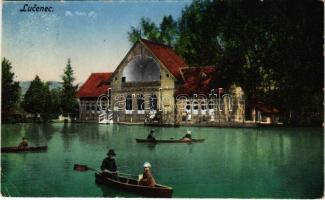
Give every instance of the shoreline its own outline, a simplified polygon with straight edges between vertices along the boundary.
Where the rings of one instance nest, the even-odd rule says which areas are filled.
[[[115,122],[117,123],[109,124],[101,124],[104,125],[118,125],[135,126],[139,126],[139,125],[151,127],[158,127],[171,128],[192,127],[197,127],[218,128],[244,128],[249,129],[268,128],[320,128],[324,128],[324,125],[293,125],[287,124],[272,124],[250,123],[232,123],[226,124],[228,123],[212,124],[146,124],[142,122],[132,122],[134,123],[126,122]],[[80,124],[100,124],[94,121],[83,121],[61,122],[57,121],[53,122],[32,122],[28,121],[30,122],[19,122],[5,123],[1,122],[1,124],[29,124],[33,123],[38,124],[50,124],[61,123]]]

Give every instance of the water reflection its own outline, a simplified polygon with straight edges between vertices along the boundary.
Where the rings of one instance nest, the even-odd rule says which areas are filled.
[[[27,123],[29,124],[24,124],[24,131],[23,129],[24,136],[28,138],[30,144],[32,144],[36,146],[46,145],[51,139],[54,133],[54,129],[52,124],[39,124]]]
[[[142,197],[133,193],[125,192],[125,190],[116,189],[106,185],[96,183],[97,187],[99,187],[101,189],[102,193],[102,197],[120,197],[133,198],[137,198]]]
[[[62,134],[61,135],[63,143],[63,147],[65,151],[69,151],[71,147],[71,143],[76,136],[76,134],[78,131],[78,124],[70,123],[63,123],[63,125],[61,131]]]
[[[119,171],[130,174],[140,174],[143,170],[143,163],[148,160],[152,165],[152,170],[157,182],[174,187],[174,197],[239,198],[310,198],[322,194],[323,180],[323,150],[324,144],[322,130],[313,129],[240,129],[202,128],[191,127],[195,138],[205,138],[204,143],[182,144],[149,144],[137,143],[135,138],[145,138],[152,127],[87,124],[57,124],[19,124],[2,126],[2,146],[9,146],[17,145],[23,136],[27,136],[32,145],[46,143],[50,146],[46,153],[1,154],[1,170],[12,183],[13,181],[21,194],[16,196],[67,196],[96,197],[100,196],[109,197],[125,197],[130,194],[105,186],[99,188],[94,183],[94,177],[91,172],[77,173],[71,169],[75,163],[85,164],[91,167],[98,169],[109,148],[113,148],[117,155],[116,160]],[[155,127],[155,135],[157,139],[181,138],[184,132],[179,133],[179,129]],[[1,179],[1,189],[9,186],[8,181]]]

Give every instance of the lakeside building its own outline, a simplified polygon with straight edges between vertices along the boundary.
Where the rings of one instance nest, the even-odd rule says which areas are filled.
[[[245,123],[245,108],[244,93],[241,88],[234,85],[228,91],[224,91],[220,82],[220,77],[216,76],[217,68],[213,66],[191,67],[169,46],[143,39],[139,39],[131,48],[113,73],[92,73],[88,79],[81,87],[77,93],[80,107],[79,112],[79,117],[81,121],[96,121],[100,122],[104,119],[108,119],[118,123],[141,123],[178,124],[201,124],[205,125],[224,124],[224,125]]]
[[[110,84],[110,78],[113,73],[92,73],[83,85],[79,89],[76,94],[79,101],[79,121],[98,121],[100,115],[105,114],[108,107],[107,102],[110,102],[105,99],[102,103],[99,103],[98,100],[102,95],[104,99],[108,95]]]

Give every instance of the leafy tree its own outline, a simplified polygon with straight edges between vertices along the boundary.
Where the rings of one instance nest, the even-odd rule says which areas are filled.
[[[20,98],[20,88],[19,83],[14,81],[14,74],[15,73],[11,72],[12,66],[9,60],[5,58],[2,61],[2,70],[1,97],[2,97],[1,102],[1,109],[2,117],[4,117],[3,114],[7,115],[12,109],[16,108],[19,102]]]
[[[51,102],[51,113],[56,114],[60,114],[61,112],[61,103],[60,96],[61,94],[60,89],[55,89],[57,88],[50,90]]]
[[[215,65],[218,69],[215,75],[219,77],[223,83],[222,87],[228,87],[234,83],[240,85],[245,91],[247,98],[247,105],[251,105],[256,99],[260,100],[279,108],[284,117],[289,123],[308,124],[321,124],[323,120],[323,107],[322,103],[324,75],[323,67],[324,63],[323,48],[323,3],[319,1],[263,1],[255,0],[247,2],[239,1],[219,1],[195,0],[183,9],[181,17],[177,24],[170,16],[164,17],[159,28],[147,18],[141,19],[140,28],[131,27],[129,34],[129,41],[133,42],[142,37],[174,46],[177,52],[192,66],[200,66]]]
[[[164,16],[162,21],[160,25],[160,30],[159,41],[160,41],[170,46],[173,46],[177,40],[178,32],[177,22],[175,21],[174,20],[171,15],[167,16]]]
[[[133,44],[134,43],[141,38],[146,38],[153,41],[167,44],[168,45],[174,45],[176,41],[177,33],[178,33],[177,22],[173,20],[172,16],[170,15],[168,16],[164,16],[164,17],[159,27],[153,22],[148,18],[141,18],[139,28],[132,26],[131,29],[128,33],[128,37],[129,41]]]
[[[75,96],[78,86],[79,85],[73,85],[74,80],[75,80],[73,76],[73,71],[70,60],[69,58],[66,67],[64,71],[64,75],[62,77],[63,83],[61,95],[61,107],[64,115],[70,114],[74,114],[78,113],[78,103]]]
[[[132,26],[130,31],[128,33],[128,39],[131,44],[133,44],[139,40],[139,39],[143,37],[143,36],[140,29],[136,28],[137,27]]]
[[[44,122],[45,122],[49,121],[50,117],[50,116],[52,113],[52,107],[53,105],[51,93],[49,87],[50,82],[45,82],[47,83],[43,84],[43,90],[42,92],[44,96],[44,104],[45,102],[43,109],[44,107],[44,109],[41,116]]]
[[[321,99],[323,99],[323,56],[322,52],[323,36],[323,3],[318,1],[252,1],[248,2],[236,1],[193,1],[193,3],[183,9],[179,25],[180,35],[175,48],[186,60],[189,64],[195,66],[216,65],[219,73],[228,84],[237,83],[242,86],[248,98],[248,104],[257,98],[279,108],[286,118],[295,123],[321,123],[323,116],[323,111]],[[313,83],[310,87],[307,83]]]
[[[44,93],[44,85],[40,78],[36,75],[35,79],[31,82],[30,86],[27,91],[24,97],[22,104],[23,109],[27,112],[33,114],[34,114],[35,118],[38,114],[43,114],[46,108],[47,108],[48,102],[47,96],[45,91]]]

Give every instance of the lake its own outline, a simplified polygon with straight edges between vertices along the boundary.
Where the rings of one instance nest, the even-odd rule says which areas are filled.
[[[151,163],[153,175],[158,183],[170,186],[174,189],[173,197],[210,198],[321,198],[323,191],[323,183],[324,141],[322,128],[259,128],[253,129],[231,128],[210,128],[194,127],[166,128],[155,127],[155,137],[160,139],[181,138],[187,129],[192,130],[192,138],[205,138],[204,143],[186,144],[162,144],[150,145],[136,142],[134,138],[145,138],[152,127],[120,125],[105,125],[86,123],[65,124],[61,123],[47,124],[24,124],[3,124],[1,128],[1,147],[18,145],[24,135],[28,138],[30,146],[43,145],[48,144],[48,151],[37,153],[1,153],[1,190],[4,194],[16,197],[138,197],[140,196],[104,186],[95,184],[94,171],[80,172],[73,170],[73,164],[84,164],[99,170],[102,161],[105,157],[108,149],[113,148],[117,154],[116,161],[120,172],[139,175],[143,170],[143,164],[146,160]]]

